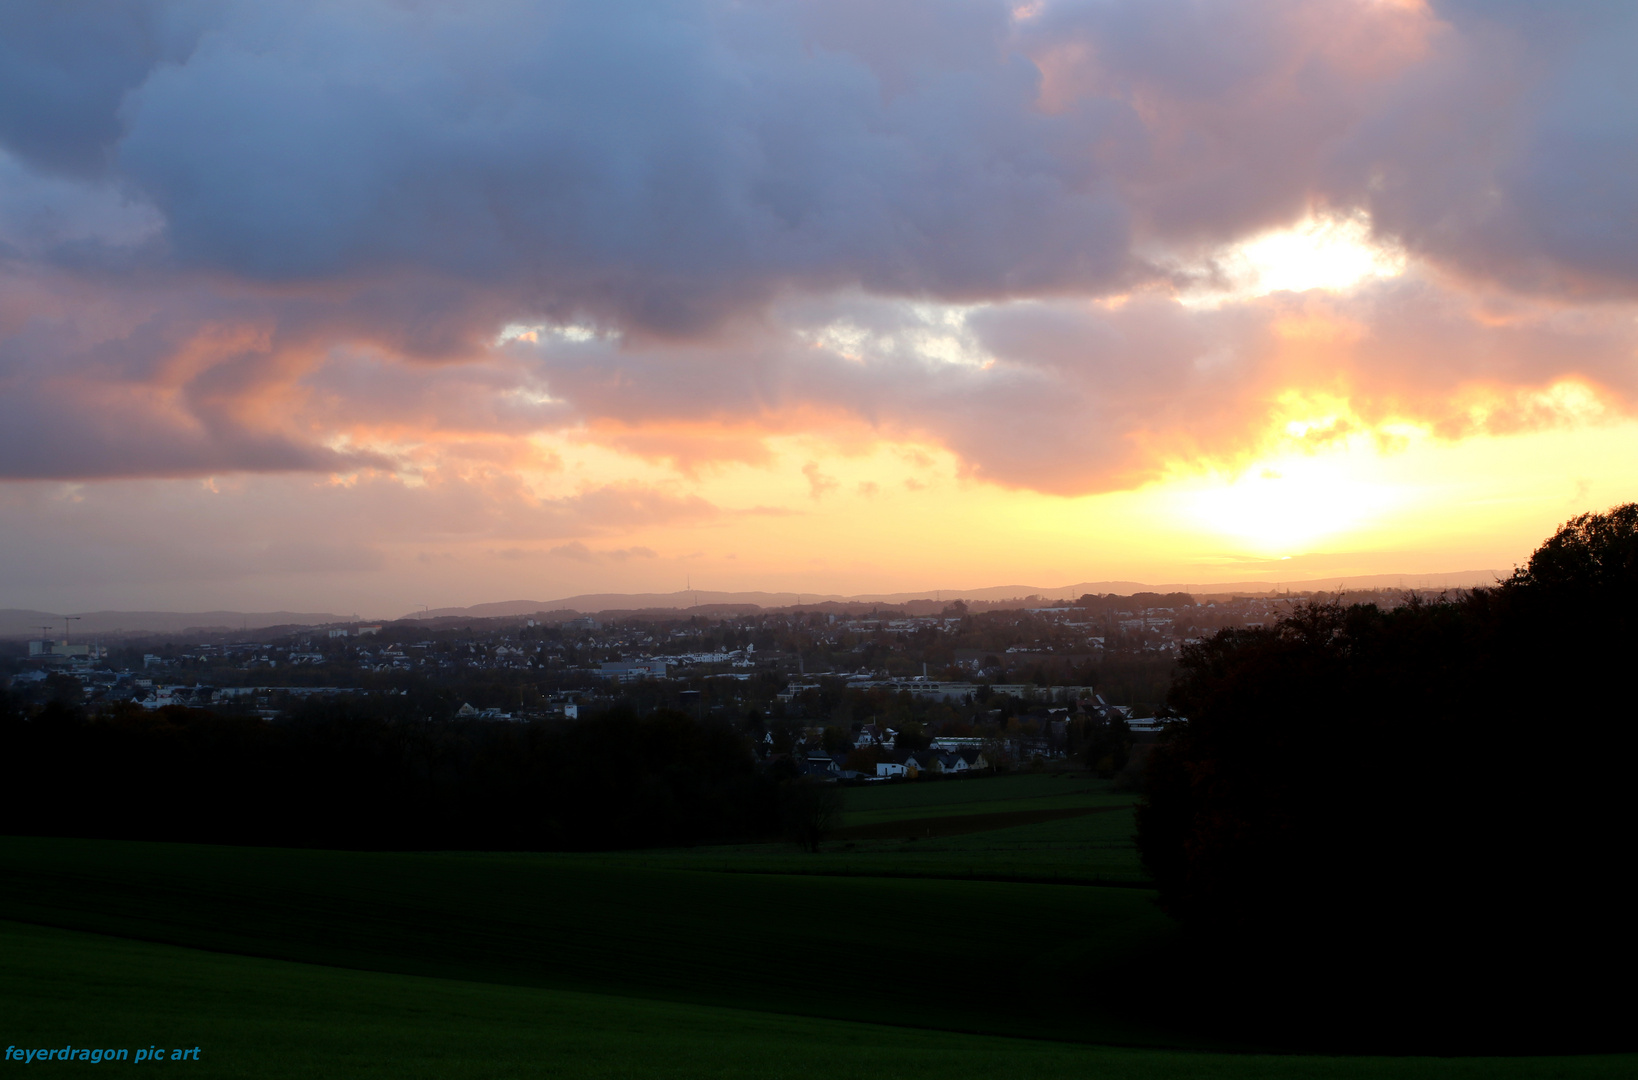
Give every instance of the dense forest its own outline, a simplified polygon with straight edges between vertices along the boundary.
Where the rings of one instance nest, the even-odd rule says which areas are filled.
[[[1314,1026],[1371,1017],[1388,1027],[1451,1039],[1469,1035],[1531,1049],[1589,1045],[1589,1031],[1607,1039],[1626,1024],[1627,995],[1609,988],[1624,981],[1634,959],[1629,869],[1635,825],[1633,656],[1638,655],[1638,504],[1570,521],[1507,581],[1451,601],[1398,607],[1313,605],[1267,629],[1228,630],[1184,651],[1171,702],[1190,722],[1176,726],[1152,755],[1138,841],[1166,909],[1182,920],[1207,962],[1196,990],[1222,1005],[1303,1015]]]
[[[174,706],[150,712],[131,706],[91,715],[59,701],[31,714],[0,701],[0,757],[10,764],[10,776],[0,791],[0,830],[8,833],[360,848],[585,849],[673,845],[778,835],[781,775],[758,767],[744,735],[729,727],[665,709],[642,716],[624,708],[561,727],[476,723],[431,725],[394,722],[347,700],[316,699],[279,725]]]

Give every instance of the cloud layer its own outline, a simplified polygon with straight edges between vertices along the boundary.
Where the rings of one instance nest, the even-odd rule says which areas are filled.
[[[1623,5],[1263,0],[1053,0],[1025,5],[964,0],[647,0],[638,3],[152,2],[70,5],[14,4],[0,52],[0,478],[94,479],[271,472],[364,473],[502,487],[559,465],[530,438],[545,432],[632,456],[685,479],[717,463],[767,461],[769,440],[801,431],[839,445],[888,439],[948,449],[969,477],[1064,495],[1131,487],[1187,460],[1233,460],[1295,424],[1312,440],[1404,421],[1454,437],[1631,412],[1635,402],[1638,174],[1638,16]],[[1357,215],[1411,263],[1405,275],[1334,290],[1190,300],[1222,284],[1233,244],[1316,215]],[[553,499],[587,499],[586,521],[677,512],[678,493],[652,477],[523,498],[549,535],[570,538],[581,509],[539,510]],[[816,500],[834,483],[816,465],[807,479]]]

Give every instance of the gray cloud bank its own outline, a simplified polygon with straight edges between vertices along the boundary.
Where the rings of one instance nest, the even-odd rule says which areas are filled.
[[[1437,3],[1429,10],[1382,2],[1050,0],[1023,13],[979,0],[677,0],[623,3],[40,3],[9,4],[0,50],[0,472],[7,479],[368,468],[388,463],[337,438],[352,422],[399,406],[428,424],[515,432],[603,420],[630,428],[713,404],[725,423],[804,403],[949,444],[975,476],[1067,493],[1129,483],[1152,467],[1154,439],[1231,445],[1278,378],[1310,377],[1324,361],[1269,344],[1290,299],[1191,312],[1169,298],[1218,245],[1321,209],[1362,210],[1428,272],[1349,302],[1366,338],[1333,359],[1345,388],[1460,430],[1444,398],[1466,378],[1533,386],[1576,374],[1630,403],[1633,345],[1625,308],[1638,288],[1638,9],[1616,4]],[[894,299],[988,305],[962,331],[997,362],[989,368],[926,363],[879,346],[919,329]],[[493,337],[508,323],[594,326],[601,337],[492,354]],[[809,343],[822,318],[860,322],[875,350],[856,362]],[[1083,302],[1129,292],[1138,302],[1112,314]],[[544,389],[532,406],[496,396],[526,385]]]

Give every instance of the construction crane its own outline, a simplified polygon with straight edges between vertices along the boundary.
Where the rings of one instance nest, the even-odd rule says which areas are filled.
[[[63,644],[66,646],[68,645],[69,631],[68,623],[71,621],[78,621],[83,617],[75,616],[64,616],[63,619],[65,623],[65,632]]]

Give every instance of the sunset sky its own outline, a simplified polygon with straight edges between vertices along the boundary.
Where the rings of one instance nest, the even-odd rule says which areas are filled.
[[[754,589],[852,593],[1127,579],[1158,584],[1512,568],[1565,518],[1638,497],[1638,4],[1385,0],[814,0],[141,2],[8,4],[0,65],[0,607],[319,610],[391,617],[430,607],[591,592]]]

